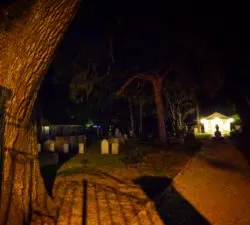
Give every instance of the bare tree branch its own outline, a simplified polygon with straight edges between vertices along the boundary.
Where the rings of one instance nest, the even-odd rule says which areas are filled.
[[[136,79],[145,80],[151,82],[153,82],[153,78],[154,80],[153,76],[144,74],[137,74],[133,76],[127,80],[117,92],[116,95],[118,96],[122,95],[122,93],[128,85],[134,81]]]
[[[169,74],[171,72],[172,72],[174,67],[172,65],[170,68],[165,71],[162,75],[160,79],[161,79],[161,82],[165,77],[165,76]]]
[[[111,38],[113,37],[109,38],[109,55],[112,61],[112,63],[115,63],[114,53],[113,42],[113,38]]]

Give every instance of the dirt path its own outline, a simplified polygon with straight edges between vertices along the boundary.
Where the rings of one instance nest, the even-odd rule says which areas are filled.
[[[173,186],[177,192],[183,196],[196,210],[212,224],[219,225],[250,225],[250,168],[241,153],[230,143],[211,146],[205,146],[203,150],[196,157],[191,160],[183,171],[174,179]]]

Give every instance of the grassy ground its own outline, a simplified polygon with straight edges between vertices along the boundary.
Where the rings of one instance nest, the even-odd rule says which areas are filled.
[[[94,173],[94,171],[106,171],[104,173],[117,174],[119,170],[119,176],[124,176],[124,179],[132,179],[140,175],[162,176],[166,176],[169,178],[173,178],[181,169],[190,158],[197,148],[193,145],[180,145],[169,147],[162,147],[151,145],[141,144],[134,140],[129,142],[125,145],[121,146],[121,151],[119,155],[100,155],[100,144],[96,144],[89,147],[86,151],[84,155],[77,155],[61,167],[57,174],[59,176],[70,176],[74,174],[89,173]],[[128,177],[128,171],[131,177]]]
[[[207,139],[211,138],[211,134],[205,133],[196,133],[195,136],[196,139]]]

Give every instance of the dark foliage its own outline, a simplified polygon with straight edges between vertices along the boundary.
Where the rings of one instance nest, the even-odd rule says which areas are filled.
[[[129,165],[130,164],[135,164],[141,162],[143,158],[146,154],[146,152],[139,148],[134,145],[128,144],[126,145],[125,145],[123,150],[124,154],[123,158],[122,159],[122,160],[124,163]]]

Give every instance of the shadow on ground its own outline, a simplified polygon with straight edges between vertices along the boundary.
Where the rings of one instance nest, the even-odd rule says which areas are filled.
[[[235,139],[234,142],[235,147],[240,150],[242,154],[243,154],[245,158],[248,162],[249,166],[250,164],[250,149],[249,151],[250,143],[249,136],[245,137],[240,137]]]
[[[195,224],[204,225],[210,225],[199,213],[171,184],[171,180],[164,177],[157,177],[145,176],[134,180],[134,183],[139,186],[154,203],[155,207],[147,207],[148,200],[132,193],[121,191],[114,187],[107,186],[102,184],[97,184],[87,180],[71,181],[65,182],[63,179],[61,182],[57,183],[55,189],[62,194],[57,193],[58,209],[57,216],[54,221],[54,224],[82,225],[93,224],[102,225],[109,224],[113,225],[118,224],[131,225],[135,224],[140,225],[149,224],[151,225],[158,224],[154,215],[158,214],[165,225],[191,225]],[[37,225],[44,224],[42,221],[35,224]],[[140,213],[146,210],[145,215]]]
[[[158,212],[161,218],[166,225],[191,225],[196,224],[203,225],[207,225],[211,224],[190,204],[171,184],[171,180],[165,177],[144,176],[146,177],[141,177],[135,180],[134,179],[134,183],[140,186],[144,191],[154,202]]]
[[[51,198],[52,196],[53,198],[52,193],[54,183],[57,173],[57,172],[63,164],[70,160],[74,155],[75,154],[71,154],[59,153],[58,154],[59,159],[57,164],[50,165],[44,166],[40,166],[41,174],[43,178],[45,185],[47,191]]]
[[[201,157],[206,160],[206,162],[210,164],[212,166],[219,169],[233,172],[242,174],[242,175],[246,176],[250,176],[250,173],[249,168],[237,166],[231,163],[219,160],[209,158],[205,157]]]

